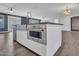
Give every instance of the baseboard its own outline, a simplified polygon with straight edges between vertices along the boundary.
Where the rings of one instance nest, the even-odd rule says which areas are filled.
[[[55,56],[59,56],[62,51],[63,48],[65,44],[64,41],[59,48],[54,55]]]
[[[19,44],[23,47],[27,49],[31,52],[37,56],[41,56],[40,55],[28,48],[21,44],[15,40],[13,40]]]
[[[59,56],[64,46],[64,41],[59,48],[54,55],[55,56]],[[23,47],[27,49],[31,52],[35,54],[36,56],[40,56],[40,55],[28,48],[21,44],[15,40],[13,40],[19,44]]]

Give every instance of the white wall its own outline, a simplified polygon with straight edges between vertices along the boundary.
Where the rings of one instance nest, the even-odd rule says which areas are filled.
[[[50,18],[42,19],[43,23],[44,21],[53,22],[54,22],[56,18],[57,20],[58,18],[59,23],[63,24],[62,29],[62,30],[67,31],[71,31],[71,17],[78,16],[79,16],[78,12],[74,13],[71,13],[71,15],[66,16],[63,14],[56,15],[52,15],[52,18]]]
[[[79,16],[79,14],[77,13],[73,13],[73,14],[66,16],[61,14],[59,15],[55,15],[53,16],[52,14],[52,18],[48,18],[42,19],[43,22],[47,21],[50,22],[54,22],[56,18],[57,19],[59,20],[59,23],[63,24],[62,29],[62,30],[67,31],[71,31],[71,17],[78,16]]]
[[[65,25],[61,26],[63,27],[61,28],[65,31],[71,31],[71,17],[78,16],[79,16],[79,14],[77,13],[73,14],[69,15],[71,16],[66,16],[62,17],[64,16],[60,17],[59,22]]]
[[[62,17],[60,20],[60,24],[61,22],[63,24],[62,29],[62,30],[67,31],[71,31],[71,17],[69,16],[64,16],[66,17]]]

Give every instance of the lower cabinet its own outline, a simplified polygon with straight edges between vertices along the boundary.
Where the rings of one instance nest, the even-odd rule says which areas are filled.
[[[57,25],[53,24],[55,25],[50,24],[46,24],[46,37],[45,35],[47,42],[47,44],[46,45],[39,43],[35,41],[33,41],[29,39],[27,39],[27,30],[25,31],[21,30],[17,30],[17,41],[21,44],[35,52],[40,55],[45,56],[53,56],[58,50],[62,45],[61,46],[62,40],[62,26],[61,25]],[[29,34],[29,33],[28,32],[28,34]]]
[[[24,46],[37,53],[38,54],[43,56],[46,55],[46,46],[36,42],[31,40],[27,39],[27,31],[25,31],[17,30],[17,42],[18,42]]]

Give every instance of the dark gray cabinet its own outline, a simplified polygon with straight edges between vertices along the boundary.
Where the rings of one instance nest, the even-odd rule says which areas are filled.
[[[39,23],[40,21],[40,19],[32,18],[25,17],[21,16],[12,15],[4,13],[0,13],[0,31],[5,31],[3,30],[8,31],[12,31],[13,29],[13,25],[24,25],[25,24],[26,25],[32,23]]]
[[[39,19],[33,18],[21,17],[21,23],[22,25],[27,24],[25,25],[32,23],[40,23],[41,20]]]
[[[28,24],[29,24],[29,19],[26,17],[21,17],[21,25]]]
[[[39,19],[33,18],[29,18],[29,24],[32,23],[40,23],[41,20]]]

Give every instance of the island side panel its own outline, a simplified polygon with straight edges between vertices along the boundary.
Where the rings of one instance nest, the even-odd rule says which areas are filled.
[[[54,55],[61,45],[62,37],[61,29],[61,25],[59,25],[47,24],[47,56],[51,56]]]

